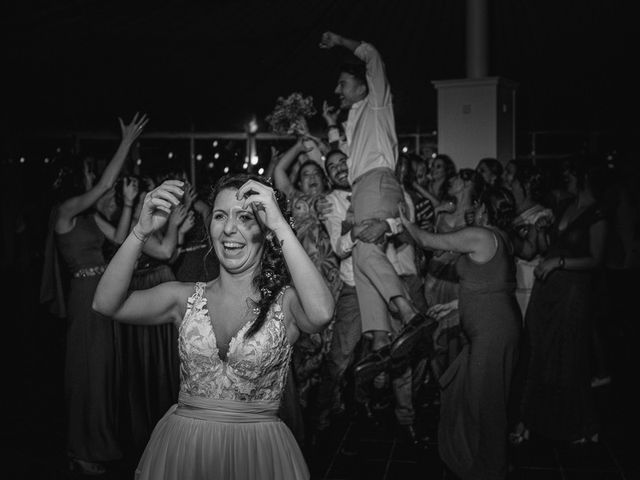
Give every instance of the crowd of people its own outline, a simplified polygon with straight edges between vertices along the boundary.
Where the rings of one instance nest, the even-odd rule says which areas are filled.
[[[390,398],[398,430],[419,450],[436,441],[442,461],[461,479],[504,479],[508,470],[508,445],[525,443],[531,434],[580,445],[598,441],[599,425],[593,402],[593,388],[611,381],[602,329],[605,308],[595,302],[601,298],[615,299],[624,273],[638,268],[638,212],[637,169],[620,176],[602,160],[577,153],[558,165],[517,158],[505,164],[493,158],[479,158],[475,169],[461,168],[444,152],[425,159],[419,152],[399,154],[391,90],[381,55],[373,45],[326,31],[319,47],[351,50],[355,61],[342,65],[335,90],[340,106],[323,105],[326,132],[322,137],[300,136],[286,152],[274,151],[265,176],[232,172],[211,185],[192,185],[183,171],[136,173],[125,162],[149,120],[137,113],[128,124],[120,120],[122,140],[112,159],[97,173],[80,157],[62,167],[55,179],[40,296],[67,323],[65,382],[69,467],[84,474],[104,474],[106,463],[126,457],[139,459],[136,479],[309,479],[303,450],[320,442],[335,417],[347,413],[359,422],[371,421],[382,397]],[[428,439],[418,424],[416,401],[427,385],[436,385],[440,411],[437,439]],[[310,141],[323,157],[311,155]]]

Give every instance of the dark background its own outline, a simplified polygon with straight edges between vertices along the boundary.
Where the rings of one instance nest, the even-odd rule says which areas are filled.
[[[399,133],[436,130],[436,93],[431,81],[465,77],[465,0],[392,1],[388,0],[251,0],[186,2],[69,0],[45,1],[7,0],[1,28],[6,37],[4,105],[9,134],[17,137],[41,130],[117,130],[116,116],[127,116],[138,110],[150,113],[149,131],[242,131],[247,120],[255,114],[266,132],[265,118],[279,97],[297,91],[313,96],[319,108],[323,99],[332,100],[338,66],[348,53],[340,48],[328,51],[317,48],[321,32],[331,30],[351,38],[367,40],[377,46],[385,59],[394,95]],[[637,116],[637,28],[632,28],[637,18],[631,11],[632,2],[605,0],[492,0],[490,4],[490,76],[502,76],[518,82],[517,130],[629,131],[630,119]]]

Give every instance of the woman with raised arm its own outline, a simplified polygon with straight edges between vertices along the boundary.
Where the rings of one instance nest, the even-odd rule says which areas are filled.
[[[323,210],[329,204],[325,197],[329,190],[329,183],[322,166],[315,161],[308,158],[310,137],[300,136],[295,144],[290,147],[278,160],[273,170],[274,186],[285,195],[294,220],[297,238],[323,277],[336,301],[343,286],[339,270],[339,260],[332,248],[329,235],[323,223]],[[320,367],[330,349],[333,326],[333,322],[319,334],[309,335],[303,334],[294,348],[292,367],[299,404],[304,411],[313,404],[312,387],[320,383]],[[294,163],[299,165],[298,177],[292,181],[288,173]],[[293,417],[295,412],[291,411],[286,415]],[[289,390],[287,395],[294,392]]]
[[[106,265],[103,250],[104,242],[122,243],[127,233],[131,216],[131,204],[125,204],[117,228],[108,221],[116,208],[114,186],[130,148],[142,131],[147,122],[147,117],[136,114],[127,126],[119,118],[122,137],[119,147],[96,183],[85,161],[83,182],[74,181],[74,169],[62,169],[54,185],[59,202],[55,208],[55,239],[59,253],[70,274],[67,308],[68,327],[66,337],[65,380],[65,396],[67,411],[67,451],[72,469],[88,474],[101,474],[107,471],[102,463],[119,459],[122,454],[116,435],[116,400],[114,332],[112,323],[91,309],[91,304],[98,281]]]
[[[126,460],[138,459],[144,449],[157,422],[177,398],[179,386],[179,374],[178,335],[175,326],[170,324],[149,326],[118,324],[115,329],[118,346],[117,350],[121,390],[119,412],[123,453]],[[177,256],[177,246],[182,231],[191,227],[185,205],[181,204],[173,210],[164,228],[150,236],[137,260],[136,267],[129,286],[130,290],[144,290],[164,282],[176,280],[170,261]],[[138,197],[124,201],[135,205],[131,221],[131,228],[135,225],[139,218],[147,191],[143,191]]]
[[[503,188],[485,190],[475,211],[474,225],[450,233],[436,234],[425,231],[408,221],[401,209],[402,223],[419,245],[430,250],[454,251],[461,254],[456,266],[460,284],[458,303],[462,328],[469,342],[439,380],[442,389],[440,419],[438,435],[439,452],[444,462],[462,479],[504,479],[507,473],[507,400],[509,396],[512,373],[516,362],[521,324],[521,315],[515,296],[515,266],[512,246],[504,230],[512,222],[514,214],[514,201],[509,191]]]
[[[181,383],[178,401],[157,424],[136,471],[137,479],[307,479],[309,473],[301,452],[292,434],[276,415],[287,374],[292,348],[301,331],[314,332],[323,328],[333,317],[334,300],[321,275],[310,260],[282,212],[276,193],[262,177],[250,175],[223,176],[210,195],[212,210],[209,232],[214,249],[220,261],[220,276],[207,283],[166,282],[147,290],[127,292],[137,258],[147,238],[166,223],[168,216],[183,194],[182,181],[168,180],[147,195],[137,224],[109,264],[96,291],[94,309],[121,322],[145,325],[173,323],[178,327],[181,364]]]

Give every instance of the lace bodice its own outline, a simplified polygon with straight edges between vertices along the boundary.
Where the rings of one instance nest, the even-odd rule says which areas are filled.
[[[292,347],[288,341],[282,306],[282,299],[286,289],[282,290],[271,307],[262,328],[249,339],[243,338],[252,321],[244,325],[231,340],[226,361],[220,358],[216,340],[204,293],[205,283],[197,282],[195,288],[195,292],[188,300],[187,310],[179,329],[179,351],[181,363],[180,372],[181,382],[180,391],[186,395],[215,399],[250,401],[279,401],[285,383]]]

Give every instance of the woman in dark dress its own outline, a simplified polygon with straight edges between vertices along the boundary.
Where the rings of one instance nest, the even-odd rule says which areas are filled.
[[[140,117],[136,114],[130,124],[126,125],[120,120],[122,139],[118,149],[95,184],[92,172],[84,165],[84,185],[73,181],[74,170],[61,171],[54,187],[61,197],[56,212],[54,228],[57,247],[70,275],[69,291],[67,301],[67,321],[65,371],[65,394],[67,421],[67,452],[72,468],[86,474],[105,474],[104,462],[119,459],[122,455],[116,432],[116,409],[117,401],[114,335],[113,323],[93,310],[91,306],[95,290],[106,265],[103,248],[107,240],[120,244],[126,237],[131,217],[131,206],[124,207],[117,229],[106,220],[116,211],[114,184],[121,170],[130,148],[142,131],[147,122],[146,116]]]
[[[456,266],[460,285],[458,303],[462,328],[468,342],[440,379],[441,389],[441,413],[438,436],[439,451],[443,460],[454,473],[464,479],[505,479],[507,472],[507,404],[514,367],[517,360],[521,321],[521,315],[515,296],[515,266],[512,247],[504,231],[513,219],[515,210],[513,198],[508,190],[501,188],[489,188],[482,195],[475,213],[474,226],[443,234],[432,234],[418,228],[402,216],[404,225],[420,246],[434,250],[455,251],[461,254]]]
[[[149,326],[118,324],[115,328],[117,343],[117,357],[122,387],[120,411],[121,433],[126,458],[137,460],[145,447],[156,423],[176,400],[179,388],[179,375],[178,332],[174,325],[169,324]],[[193,214],[189,215],[185,206],[181,204],[172,211],[164,229],[151,235],[145,244],[139,257],[129,287],[129,291],[146,290],[162,283],[177,280],[169,262],[175,257],[179,238],[184,236],[193,225]],[[142,192],[132,216],[131,229],[138,220],[147,192]]]
[[[607,226],[602,207],[597,201],[598,189],[595,181],[604,178],[597,167],[590,166],[585,160],[578,158],[567,163],[564,176],[568,191],[574,195],[574,201],[556,216],[556,221],[551,228],[549,248],[534,273],[536,277],[527,312],[523,364],[526,379],[521,403],[521,418],[523,422],[517,430],[526,438],[527,429],[554,440],[584,443],[598,440],[598,428],[590,386],[591,374],[589,359],[589,349],[595,298],[594,291],[595,281],[603,263]]]

